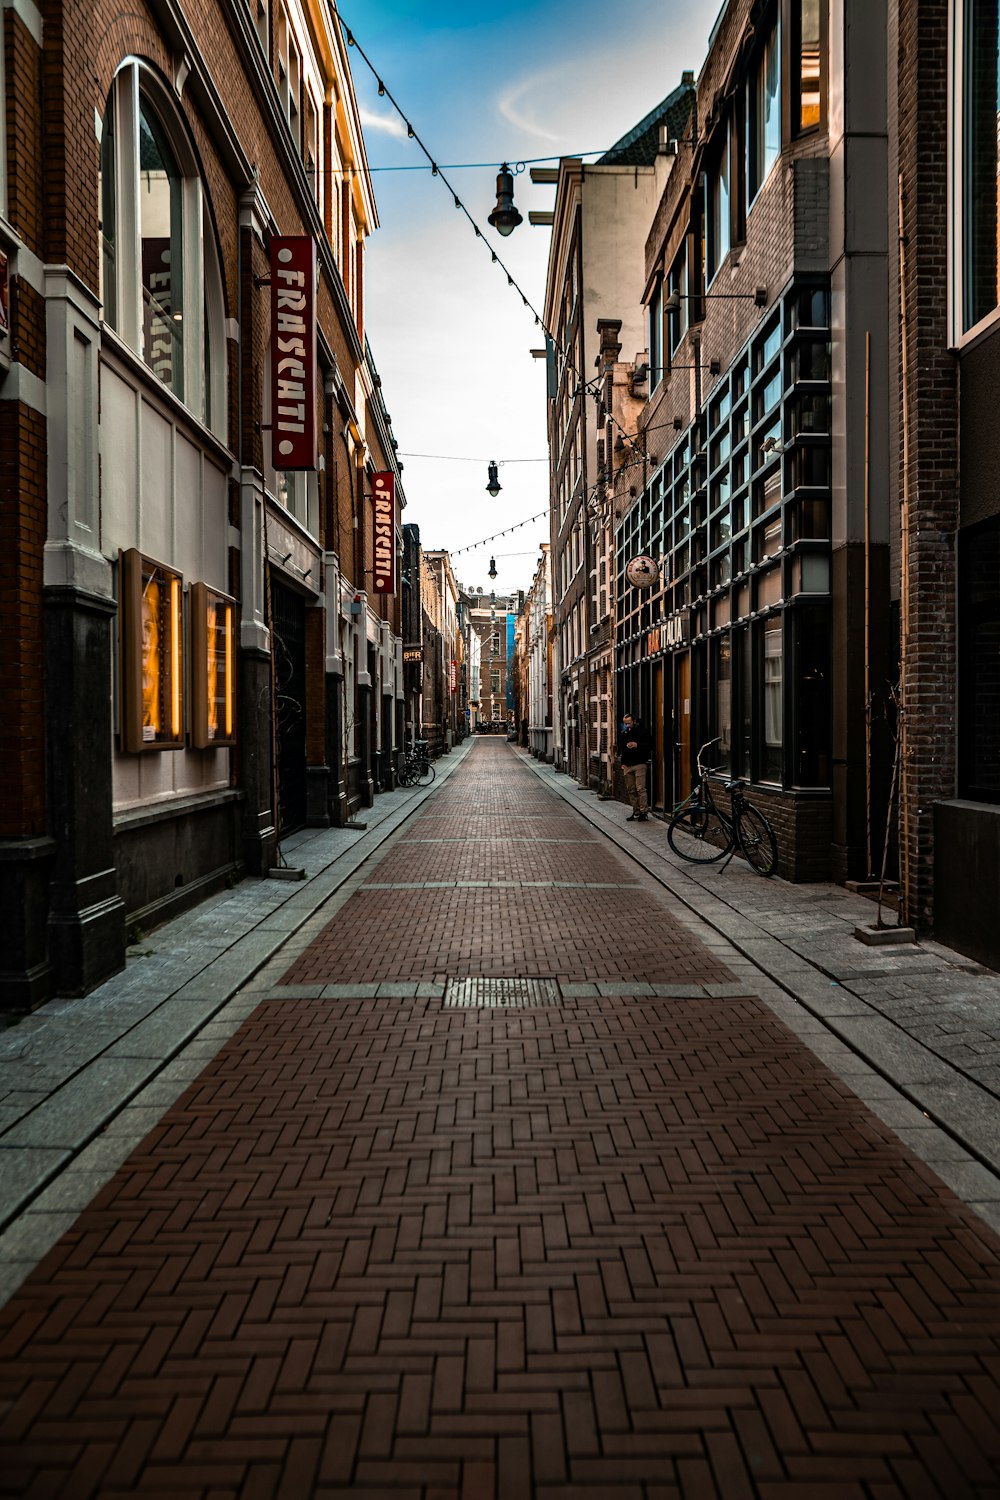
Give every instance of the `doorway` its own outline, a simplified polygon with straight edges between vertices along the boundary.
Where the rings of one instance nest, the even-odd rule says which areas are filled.
[[[675,663],[675,710],[674,714],[675,736],[675,803],[683,800],[691,790],[691,673],[690,654],[686,652],[677,657]]]
[[[272,583],[272,634],[276,703],[279,833],[285,834],[304,826],[306,821],[305,620],[305,602],[303,597],[277,583]]]

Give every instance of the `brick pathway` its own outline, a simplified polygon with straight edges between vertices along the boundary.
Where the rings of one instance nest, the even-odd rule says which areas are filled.
[[[341,1495],[518,1500],[525,1496],[644,1500],[877,1500],[1000,1496],[1000,1288],[998,1242],[755,998],[726,994],[726,972],[673,925],[653,883],[564,809],[501,743],[480,743],[349,900],[0,1315],[0,1493],[37,1497],[156,1496],[168,1500],[292,1500]],[[448,981],[480,975],[545,977],[551,1004],[469,1008]],[[400,998],[347,998],[355,981],[397,980]],[[320,981],[345,988],[340,998],[297,1000],[286,985]],[[619,976],[626,993],[586,994],[580,984]],[[662,993],[627,994],[646,980]]]

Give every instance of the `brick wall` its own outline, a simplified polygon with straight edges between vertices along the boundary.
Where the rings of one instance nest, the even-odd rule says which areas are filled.
[[[910,918],[925,928],[933,925],[933,803],[955,794],[956,652],[956,562],[954,541],[959,519],[957,362],[948,351],[947,299],[948,273],[947,232],[948,228],[947,117],[949,8],[946,0],[902,0],[898,8],[898,160],[904,199],[907,386],[909,425],[908,466],[904,475],[901,443],[897,481],[901,497],[905,482],[909,497],[908,557],[910,577],[909,608],[903,623],[908,633],[907,718],[910,868]]]

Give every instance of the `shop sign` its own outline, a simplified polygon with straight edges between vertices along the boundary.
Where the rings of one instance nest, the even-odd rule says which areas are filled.
[[[423,660],[423,647],[420,645],[404,645],[403,650],[403,663],[421,663]]]
[[[395,593],[396,577],[394,475],[390,472],[375,472],[372,477],[373,532],[373,591],[379,594],[390,595]]]
[[[644,589],[653,587],[659,579],[659,567],[655,559],[646,555],[639,555],[629,560],[625,567],[625,576],[627,581],[633,588]]]
[[[670,616],[666,623],[666,644],[671,647],[678,646],[686,643],[689,637],[689,619],[686,610]]]
[[[316,245],[311,236],[272,237],[270,244],[271,280],[271,333],[272,451],[274,467],[279,470],[315,470],[317,458],[315,424],[316,390]]]
[[[450,663],[449,677],[450,687],[450,691],[454,694],[457,690],[457,662],[453,659]]]

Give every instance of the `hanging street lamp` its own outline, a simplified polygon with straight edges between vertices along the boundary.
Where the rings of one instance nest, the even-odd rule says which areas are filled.
[[[497,204],[488,217],[488,222],[503,236],[508,236],[522,221],[522,217],[515,207],[513,200],[513,175],[507,163],[503,162],[497,177]]]
[[[491,460],[488,464],[488,481],[486,489],[492,498],[496,498],[502,487],[500,484],[498,476],[498,466],[496,462]]]

